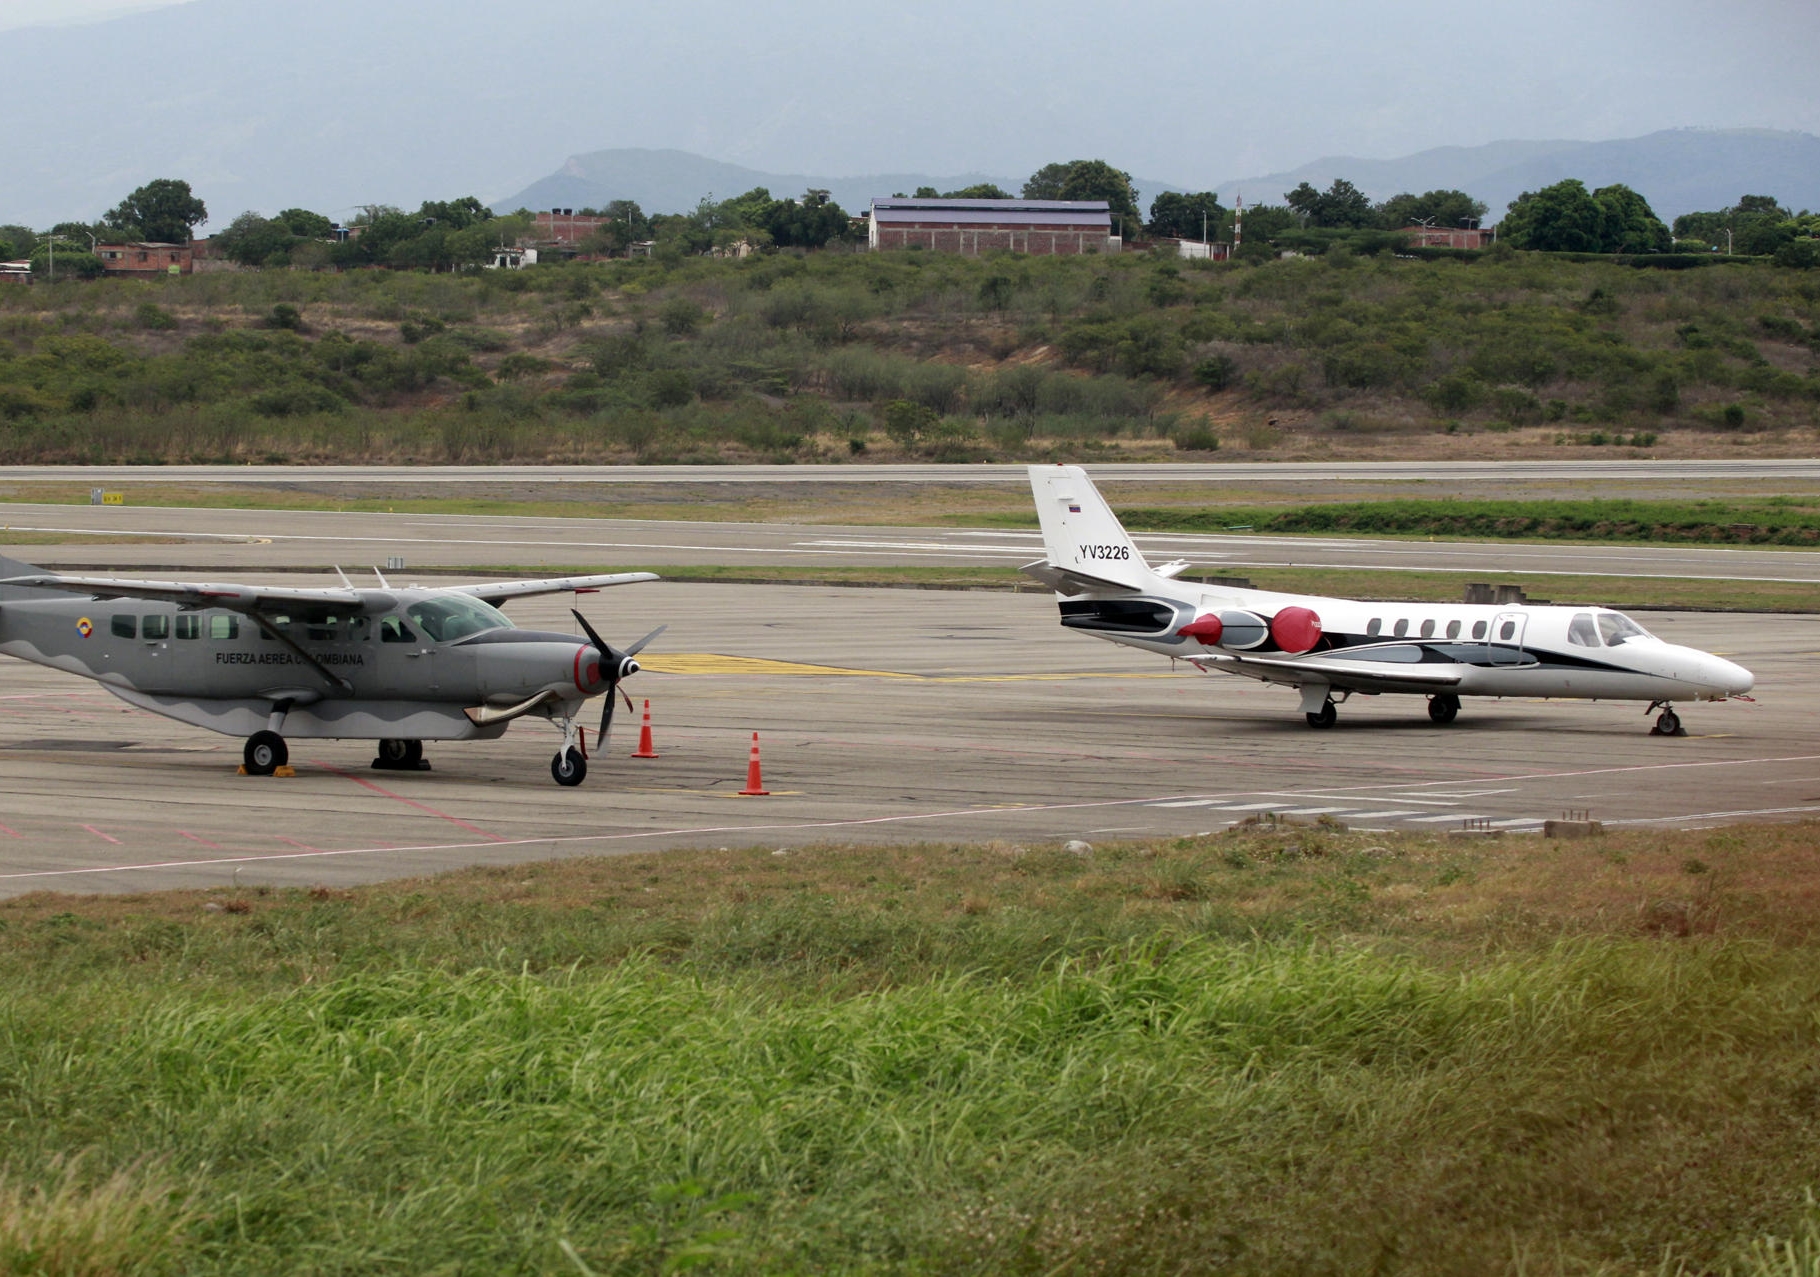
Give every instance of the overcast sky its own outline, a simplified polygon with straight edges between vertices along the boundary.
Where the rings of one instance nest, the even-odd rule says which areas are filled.
[[[264,155],[289,164],[299,198],[417,200],[443,182],[495,196],[557,169],[567,155],[615,147],[672,147],[771,171],[826,174],[982,172],[1015,179],[1052,160],[1101,155],[1140,177],[1194,186],[1287,169],[1333,154],[1377,158],[1513,138],[1607,140],[1681,127],[1759,127],[1820,133],[1820,0],[1530,0],[1521,6],[1391,4],[1384,0],[1306,0],[1294,6],[1211,0],[1175,13],[1124,11],[1101,0],[926,0],[871,6],[824,0],[753,6],[742,0],[697,0],[685,11],[626,0],[551,0],[518,12],[480,0],[197,0],[185,7],[130,0],[0,0],[0,31],[64,23],[54,79],[37,41],[17,51],[8,116],[18,148],[56,119],[86,131],[86,99],[185,147],[167,157],[146,135],[102,157],[71,156],[97,185],[92,200],[138,177],[136,165],[178,162],[228,201],[269,197],[248,172]],[[187,17],[107,41],[101,28],[67,27],[149,8],[187,9]],[[282,84],[306,110],[287,121],[265,88]],[[36,180],[61,205],[78,197],[48,187],[70,164]],[[113,63],[83,56],[112,47]],[[401,190],[378,181],[392,167]]]

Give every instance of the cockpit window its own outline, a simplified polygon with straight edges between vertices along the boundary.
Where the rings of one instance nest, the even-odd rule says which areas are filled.
[[[461,595],[445,595],[416,603],[407,609],[408,618],[433,641],[446,642],[468,637],[474,634],[501,628],[512,628],[512,622],[501,612],[480,600]]]
[[[1588,613],[1579,613],[1574,615],[1569,625],[1568,640],[1570,644],[1591,647],[1597,647],[1602,644],[1592,614]]]
[[[1652,637],[1647,631],[1623,614],[1609,611],[1600,613],[1597,618],[1599,630],[1607,645],[1616,646],[1631,638]]]

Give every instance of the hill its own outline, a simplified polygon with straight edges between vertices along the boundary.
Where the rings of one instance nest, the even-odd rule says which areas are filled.
[[[1378,201],[1403,191],[1462,188],[1488,204],[1494,221],[1517,195],[1566,178],[1580,178],[1594,188],[1620,181],[1642,193],[1665,221],[1687,212],[1728,207],[1745,193],[1775,195],[1787,208],[1820,208],[1820,137],[1805,133],[1752,129],[1675,129],[1629,139],[1606,141],[1500,141],[1477,147],[1443,147],[1387,161],[1333,155],[1290,170],[1220,183],[1217,189],[1226,204],[1241,192],[1249,203],[1280,203],[1285,192],[1304,180],[1323,188],[1337,178],[1348,179]]]
[[[864,209],[871,197],[911,192],[924,185],[947,191],[989,181],[1015,193],[1022,180],[973,172],[945,177],[916,173],[891,173],[852,177],[837,177],[767,172],[672,149],[618,148],[571,156],[559,170],[496,202],[497,209],[604,206],[613,199],[633,199],[648,213],[692,210],[703,197],[725,198],[762,186],[779,198],[799,195],[810,188],[829,189],[835,201],[850,210]]]

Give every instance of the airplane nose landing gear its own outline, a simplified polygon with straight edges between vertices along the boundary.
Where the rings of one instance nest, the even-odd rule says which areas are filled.
[[[1660,707],[1662,711],[1651,730],[1649,735],[1662,736],[1683,736],[1687,734],[1671,704],[1664,702],[1652,702],[1645,712],[1647,713]]]
[[[1337,710],[1333,701],[1329,699],[1323,702],[1319,710],[1305,713],[1305,719],[1310,727],[1322,729],[1331,728],[1337,721]]]
[[[551,761],[551,775],[560,786],[571,787],[580,785],[585,778],[587,770],[587,761],[578,749],[569,747],[558,752]]]

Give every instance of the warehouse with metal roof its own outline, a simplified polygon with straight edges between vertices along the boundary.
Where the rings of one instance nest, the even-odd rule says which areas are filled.
[[[1071,255],[1120,251],[1120,239],[1112,233],[1112,217],[1107,201],[1076,201],[914,198],[873,198],[870,211],[869,246],[874,251],[919,247],[974,256],[994,248],[1038,255]]]

